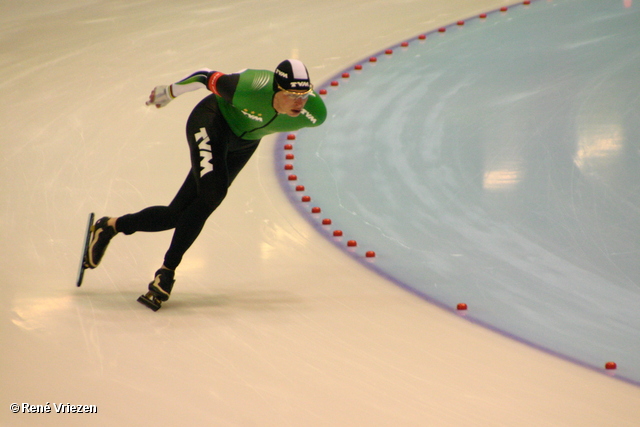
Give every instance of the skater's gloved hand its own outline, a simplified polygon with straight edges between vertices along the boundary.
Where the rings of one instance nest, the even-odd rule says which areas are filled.
[[[150,94],[149,99],[146,103],[147,106],[154,105],[159,108],[166,106],[169,102],[175,98],[171,93],[170,86],[162,85],[155,87]]]

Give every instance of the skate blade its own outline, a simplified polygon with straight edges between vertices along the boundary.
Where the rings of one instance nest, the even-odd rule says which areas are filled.
[[[76,283],[77,287],[81,287],[84,277],[84,273],[87,268],[90,268],[87,263],[86,258],[88,248],[92,231],[93,233],[94,226],[93,221],[94,223],[95,214],[90,212],[89,216],[86,230],[84,240],[83,255],[81,261]]]
[[[151,292],[148,292],[148,293],[140,296],[137,300],[140,303],[146,306],[154,311],[158,311],[161,307],[161,302],[155,298]]]

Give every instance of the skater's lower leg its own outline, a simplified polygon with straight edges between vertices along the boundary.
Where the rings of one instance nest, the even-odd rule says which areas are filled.
[[[118,218],[116,217],[112,217],[108,219],[107,224],[109,226],[113,228],[113,229],[116,233],[118,232],[117,229],[116,225]]]

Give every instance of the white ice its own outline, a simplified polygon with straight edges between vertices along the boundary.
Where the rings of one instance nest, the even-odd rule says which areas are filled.
[[[307,64],[313,80],[320,82],[366,55],[430,29],[510,3],[502,0],[431,0],[294,2],[290,1],[56,1],[0,2],[0,111],[1,125],[0,270],[2,281],[0,344],[0,424],[8,426],[212,425],[217,426],[636,426],[640,417],[640,389],[549,355],[489,331],[431,305],[367,270],[321,237],[288,202],[277,181],[273,158],[273,138],[268,138],[234,184],[228,198],[213,216],[180,267],[172,299],[156,314],[135,302],[163,258],[171,233],[117,236],[98,270],[88,271],[82,288],[74,286],[86,214],[119,215],[170,201],[190,167],[184,134],[185,118],[203,93],[186,94],[161,111],[144,106],[148,94],[156,84],[167,84],[201,67],[230,72],[245,68],[271,68],[284,58],[297,56]],[[12,414],[11,403],[47,406],[55,404],[96,405],[97,414]]]

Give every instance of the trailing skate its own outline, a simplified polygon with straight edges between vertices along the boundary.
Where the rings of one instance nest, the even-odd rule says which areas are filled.
[[[104,217],[93,223],[95,217],[94,213],[90,213],[85,235],[83,254],[77,281],[77,287],[81,286],[84,276],[84,272],[87,268],[92,269],[96,268],[99,264],[111,239],[118,233],[113,227],[108,225],[109,217]]]
[[[108,224],[109,217],[103,217],[94,224],[91,229],[92,232],[90,241],[85,256],[85,268],[88,268],[92,269],[98,266],[102,259],[110,241],[117,233],[115,229]]]
[[[169,299],[172,288],[175,282],[174,277],[176,272],[163,268],[156,271],[154,279],[148,286],[148,292],[137,299],[137,301],[146,306],[154,311],[160,310],[163,301],[164,302]]]

